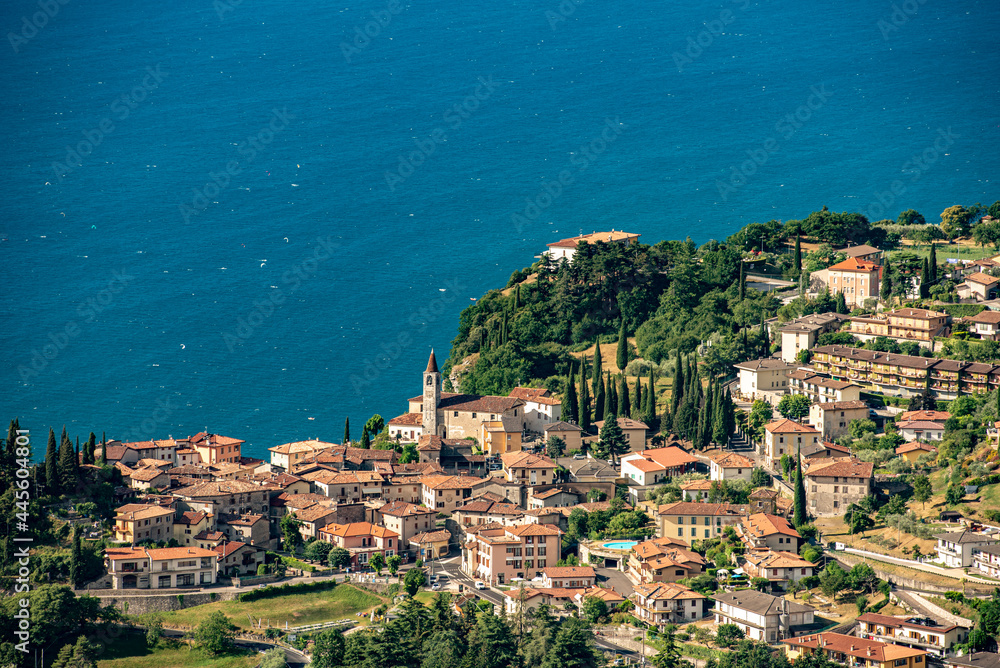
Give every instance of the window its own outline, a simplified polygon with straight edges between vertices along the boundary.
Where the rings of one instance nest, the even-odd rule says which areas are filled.
[[[682,517],[678,517],[677,520],[677,524],[679,525],[683,525],[684,523],[684,518]]]
[[[679,537],[683,537],[684,536],[684,532],[683,528],[679,528],[678,531],[678,535]]]
[[[705,529],[704,532],[705,539],[710,538],[710,529]]]
[[[706,526],[710,526],[711,522],[711,518],[709,517],[705,517],[704,520],[704,525]]]
[[[478,416],[477,415],[475,412],[473,412],[471,417],[474,419]]]
[[[458,411],[454,411],[454,415],[453,416],[457,418],[459,415]]]

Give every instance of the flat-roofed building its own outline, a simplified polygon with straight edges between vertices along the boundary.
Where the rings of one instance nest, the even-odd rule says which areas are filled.
[[[107,548],[104,552],[113,589],[157,589],[211,585],[216,582],[218,555],[215,551],[198,547],[156,548],[134,547],[130,548]]]

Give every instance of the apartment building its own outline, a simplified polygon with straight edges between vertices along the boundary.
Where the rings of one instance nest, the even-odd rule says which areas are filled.
[[[353,568],[365,568],[373,555],[379,553],[386,557],[396,554],[400,548],[398,535],[384,527],[365,522],[355,522],[346,524],[330,524],[318,530],[318,539],[333,544],[337,547],[347,549],[351,556]]]
[[[849,258],[832,266],[827,269],[828,285],[831,294],[843,294],[848,306],[861,307],[867,299],[878,299],[879,291],[881,268],[878,264],[856,258]]]
[[[505,526],[487,524],[468,530],[466,543],[463,547],[462,569],[470,576],[494,584],[508,583],[514,578],[532,578],[541,576],[543,570],[560,559],[562,531],[554,525],[528,524]]]
[[[856,338],[862,341],[866,341],[882,336],[901,342],[915,342],[930,349],[935,337],[950,336],[952,318],[948,313],[916,308],[903,308],[874,315],[854,317],[850,319],[849,331]]]
[[[988,392],[1000,387],[1000,366],[946,359],[939,359],[893,354],[840,346],[822,346],[815,349],[811,362],[816,371],[827,374],[837,379],[848,380],[874,389],[879,392],[903,396],[912,396],[928,391],[938,398],[953,399],[963,394],[979,394]]]
[[[806,396],[814,403],[853,401],[859,400],[861,387],[851,382],[835,380],[804,369],[797,369],[789,374],[789,394]]]
[[[866,666],[872,668],[925,668],[927,651],[842,634],[826,632],[785,639],[781,641],[785,645],[786,655],[792,661],[800,657],[817,653],[825,654],[833,662],[854,667]]]
[[[816,574],[816,565],[803,559],[793,552],[773,550],[766,548],[749,550],[744,556],[743,571],[751,578],[763,578],[769,580],[771,584],[779,589],[788,590],[788,584]]]
[[[985,575],[996,579],[1000,579],[1000,544],[989,544],[973,547],[973,566],[978,570]]]
[[[706,539],[721,536],[724,527],[737,524],[746,513],[744,507],[725,503],[697,503],[680,501],[659,506],[657,513],[659,520],[660,536],[687,539],[688,543],[695,539]]]
[[[241,459],[241,446],[245,441],[238,439],[205,432],[201,432],[187,439],[188,446],[199,454],[202,462],[210,465],[224,462],[239,463]]]
[[[488,479],[463,476],[432,475],[421,477],[421,496],[423,505],[442,513],[450,513],[469,499],[478,491],[483,491],[489,483]]]
[[[858,617],[859,628],[858,632],[859,638],[870,639],[923,650],[937,656],[945,656],[955,644],[965,643],[970,629],[952,624],[945,624],[933,619],[925,617],[900,618],[868,612]]]
[[[831,441],[849,433],[850,421],[867,419],[869,415],[869,406],[863,401],[855,400],[853,401],[841,401],[821,403],[816,403],[810,406],[809,415],[809,423],[821,433],[822,438]]]
[[[788,376],[796,367],[782,359],[768,358],[744,361],[733,366],[738,370],[739,384],[739,395],[748,400],[761,398],[765,392],[773,394],[780,394],[788,391]]]
[[[944,533],[932,536],[938,541],[936,548],[938,559],[950,568],[965,568],[973,565],[973,554],[975,550],[980,550],[989,545],[995,545],[999,540],[995,537],[966,530],[958,532]]]
[[[501,454],[504,475],[509,482],[515,482],[525,485],[533,486],[538,485],[549,485],[555,483],[555,470],[557,466],[553,460],[546,456],[519,451]]]
[[[818,460],[805,471],[805,483],[810,513],[817,516],[834,516],[843,515],[847,507],[853,503],[857,503],[872,492],[874,464],[851,458]]]
[[[673,582],[700,574],[704,571],[707,563],[704,557],[690,550],[685,542],[671,537],[664,537],[641,542],[633,546],[629,554],[627,569],[627,576],[635,583]]]
[[[815,609],[810,606],[750,589],[715,594],[711,598],[717,602],[714,610],[715,624],[733,624],[740,628],[749,639],[773,643],[788,637],[793,637],[807,631],[814,623]]]
[[[202,586],[216,583],[218,555],[215,551],[196,547],[158,548],[133,547],[129,548],[108,548],[104,552],[113,589],[155,589]]]
[[[633,613],[639,620],[656,627],[658,631],[663,631],[668,624],[681,624],[699,620],[705,615],[707,597],[683,585],[676,583],[657,582],[653,583],[635,585],[633,594],[629,596],[635,607]]]
[[[145,541],[167,541],[174,537],[173,525],[175,512],[174,508],[148,504],[127,504],[116,509],[114,529],[114,540],[123,543],[137,543]]]
[[[739,522],[736,527],[737,534],[748,549],[771,549],[779,551],[791,551],[796,554],[804,541],[801,536],[785,518],[774,515],[762,513],[756,513],[748,516]]]
[[[409,548],[409,542],[412,537],[420,533],[436,530],[436,516],[437,512],[426,507],[404,502],[391,502],[382,506],[377,512],[384,526],[399,537],[401,547],[400,552]]]
[[[303,460],[323,452],[329,451],[336,447],[336,444],[312,439],[283,444],[269,448],[271,465],[286,471],[291,471],[294,466]]]
[[[762,452],[770,469],[779,469],[781,457],[786,454],[795,457],[799,448],[817,444],[820,440],[821,433],[811,426],[801,424],[785,417],[765,425],[765,431]]]
[[[790,364],[796,363],[799,353],[803,350],[811,349],[823,333],[839,331],[849,316],[837,313],[829,312],[821,314],[812,314],[787,322],[778,329],[781,337],[781,359]]]

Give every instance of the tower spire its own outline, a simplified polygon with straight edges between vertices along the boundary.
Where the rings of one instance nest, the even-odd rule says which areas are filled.
[[[438,373],[439,371],[436,360],[435,353],[432,347],[429,358],[427,367],[424,373]]]

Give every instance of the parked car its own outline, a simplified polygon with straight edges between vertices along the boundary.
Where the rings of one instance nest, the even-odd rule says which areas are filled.
[[[576,460],[581,460],[585,458],[584,455],[578,453],[578,454],[573,455],[573,459]]]
[[[439,590],[441,587],[440,583],[435,582],[431,587],[432,590]]]
[[[475,581],[475,586],[477,590],[485,590],[486,588],[485,584],[481,581]]]

